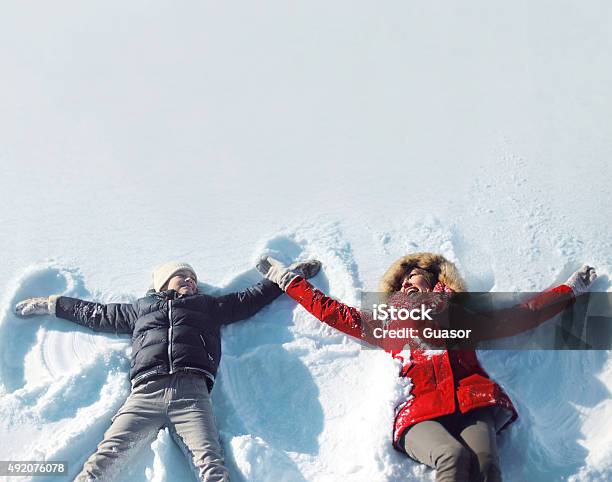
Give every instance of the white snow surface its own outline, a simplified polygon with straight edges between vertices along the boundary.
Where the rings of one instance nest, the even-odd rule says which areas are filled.
[[[192,263],[211,294],[243,288],[260,279],[253,267],[258,256],[268,252],[285,261],[318,257],[325,266],[313,283],[333,296],[356,306],[361,290],[373,290],[389,264],[404,253],[420,250],[438,251],[456,263],[472,291],[535,291],[563,281],[585,261],[597,267],[596,291],[611,291],[612,245],[610,234],[612,113],[612,8],[608,2],[364,2],[169,2],[63,1],[45,3],[5,2],[0,6],[0,191],[2,195],[0,254],[0,460],[69,460],[69,478],[76,475],[129,393],[129,337],[98,334],[53,317],[19,319],[11,312],[15,302],[27,297],[60,294],[105,302],[135,300],[149,288],[151,267],[174,258]],[[233,481],[387,481],[434,480],[434,472],[391,449],[392,406],[402,390],[393,361],[383,352],[369,350],[320,323],[284,295],[257,315],[223,330],[223,356],[212,401]],[[480,351],[481,363],[512,397],[521,418],[498,438],[504,481],[612,481],[612,353],[604,352],[508,351]],[[125,463],[120,481],[193,481],[187,461],[165,428],[144,450]],[[37,477],[36,481],[68,479]]]

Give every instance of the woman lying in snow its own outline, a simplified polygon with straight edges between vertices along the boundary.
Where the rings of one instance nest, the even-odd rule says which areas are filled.
[[[436,469],[436,481],[501,481],[495,435],[517,418],[517,413],[509,397],[499,385],[490,378],[481,366],[473,349],[431,351],[423,349],[423,345],[408,341],[411,350],[408,357],[401,350],[402,346],[390,344],[382,345],[403,364],[399,376],[411,379],[412,385],[411,394],[396,407],[393,431],[393,446],[417,461]],[[274,282],[318,319],[343,332],[365,341],[378,344],[371,314],[348,306],[328,297],[300,276],[271,257],[263,257],[256,266],[264,276]],[[509,336],[534,327],[558,313],[573,303],[576,296],[587,291],[596,277],[595,269],[584,265],[562,285],[547,291],[518,306],[494,312],[497,316],[475,320],[479,339],[487,339]],[[406,299],[422,297],[424,292],[443,297],[465,291],[465,286],[454,264],[439,255],[430,253],[414,253],[398,260],[386,272],[381,283],[380,291],[389,297],[400,295]],[[462,329],[470,325],[465,316],[455,316]]]

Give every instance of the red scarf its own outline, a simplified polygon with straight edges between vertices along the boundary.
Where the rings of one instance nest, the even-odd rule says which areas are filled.
[[[401,292],[396,292],[391,295],[388,300],[388,304],[398,308],[405,308],[410,310],[421,307],[423,304],[427,308],[432,308],[431,315],[441,315],[446,309],[450,298],[454,291],[442,282],[438,281],[432,291],[436,295],[426,292],[422,292],[406,294]],[[442,341],[437,345],[429,340],[427,343],[420,338],[410,338],[403,340],[397,340],[397,342],[387,344],[384,347],[393,357],[404,363],[408,361],[409,350],[424,350],[445,349]],[[411,320],[401,321],[393,321],[388,323],[390,328],[405,327],[412,327],[419,330],[426,327],[437,328],[441,328],[436,322],[436,317],[433,316],[433,321],[415,321]]]

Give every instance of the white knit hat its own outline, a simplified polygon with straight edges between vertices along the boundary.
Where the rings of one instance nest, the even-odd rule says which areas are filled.
[[[192,266],[186,263],[173,261],[174,262],[169,262],[157,267],[153,272],[153,286],[156,292],[161,290],[161,289],[172,276],[177,272],[181,270],[187,270],[192,272],[196,278],[197,282],[197,276],[195,271]]]

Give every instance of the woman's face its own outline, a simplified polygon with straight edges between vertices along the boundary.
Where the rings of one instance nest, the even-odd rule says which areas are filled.
[[[410,272],[404,279],[400,288],[400,292],[404,293],[421,292],[431,292],[433,288],[429,283],[426,278],[423,274],[423,270],[417,268],[413,268]]]

